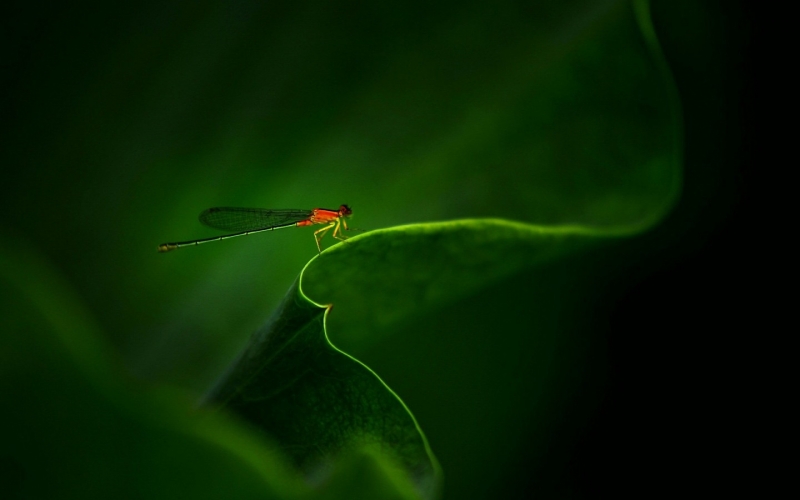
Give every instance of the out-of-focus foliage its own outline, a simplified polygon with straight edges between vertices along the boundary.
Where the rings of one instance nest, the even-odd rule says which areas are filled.
[[[165,389],[144,393],[124,378],[110,362],[114,357],[87,312],[62,280],[32,250],[18,246],[2,249],[0,265],[0,315],[3,319],[3,334],[0,338],[0,389],[4,397],[2,435],[2,489],[4,498],[171,498],[189,496],[196,498],[247,498],[299,500],[310,498],[417,498],[409,483],[395,465],[366,446],[349,450],[309,487],[273,444],[222,414],[193,409],[184,392]]]
[[[153,253],[159,243],[218,234],[197,224],[197,214],[211,206],[290,208],[334,207],[347,202],[355,209],[352,225],[366,229],[468,217],[500,217],[529,223],[637,229],[651,224],[671,205],[679,179],[672,94],[629,2],[575,0],[568,2],[437,3],[421,2],[197,2],[184,6],[142,2],[133,7],[108,6],[76,12],[38,11],[8,31],[30,29],[46,34],[46,39],[14,38],[15,46],[27,60],[14,75],[10,119],[19,122],[8,131],[4,164],[14,166],[14,187],[2,202],[24,218],[9,223],[46,252],[74,284],[129,365],[141,377],[180,384],[201,393],[235,356],[243,341],[263,322],[263,311],[275,307],[315,250],[309,230],[283,231],[162,255]]]
[[[54,6],[51,10],[25,11],[7,32],[12,74],[4,107],[9,124],[1,159],[15,174],[2,200],[10,235],[21,234],[53,262],[57,272],[22,257],[37,251],[4,253],[3,396],[17,408],[7,413],[8,450],[0,456],[22,493],[76,492],[92,483],[101,497],[129,486],[133,496],[229,496],[413,498],[416,494],[397,453],[346,438],[320,474],[302,477],[292,466],[303,462],[302,451],[287,449],[284,438],[190,408],[187,400],[204,392],[278,303],[316,249],[309,230],[289,230],[157,255],[157,243],[212,235],[194,221],[201,209],[225,205],[298,208],[354,206],[353,226],[374,230],[400,224],[470,218],[474,220],[408,226],[369,232],[320,255],[304,270],[303,291],[314,301],[337,305],[327,318],[331,341],[372,368],[412,410],[445,472],[445,498],[492,498],[516,482],[524,448],[547,449],[590,344],[581,334],[583,298],[598,293],[588,275],[610,240],[643,232],[669,212],[680,189],[679,119],[674,93],[656,45],[645,2],[575,0],[568,2],[431,3],[287,2],[196,2],[185,7],[143,2],[134,7]],[[236,398],[294,386],[301,376],[287,368],[256,388],[234,381]],[[147,392],[122,381],[123,368],[148,383],[181,387]],[[32,469],[59,481],[32,484]],[[370,418],[371,413],[337,412],[326,417]],[[296,418],[309,427],[319,415],[306,412]]]

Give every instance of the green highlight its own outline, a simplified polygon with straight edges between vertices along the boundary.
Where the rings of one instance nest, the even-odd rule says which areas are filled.
[[[323,324],[324,328],[325,340],[331,348],[358,364],[374,376],[377,381],[400,403],[411,419],[423,442],[425,449],[434,471],[430,484],[424,485],[423,490],[428,498],[438,498],[441,493],[441,484],[443,476],[442,470],[421,427],[411,411],[399,395],[386,384],[375,371],[359,360],[338,348],[332,343],[328,334],[327,320],[332,306],[325,306],[317,303],[311,299],[303,292],[302,288],[303,276],[306,269],[316,257],[314,257],[303,269],[300,274],[298,285],[298,292],[304,299],[318,307],[325,310]]]
[[[299,289],[300,277],[266,325],[253,335],[248,346],[228,372],[206,396],[205,405],[225,408],[259,428],[283,450],[292,466],[311,482],[318,482],[342,457],[366,447],[374,447],[391,466],[386,470],[402,470],[403,474],[394,480],[413,485],[420,498],[433,499],[439,495],[441,471],[415,419],[403,402],[374,372],[359,361],[335,347],[328,339],[326,328],[328,309],[308,300]]]

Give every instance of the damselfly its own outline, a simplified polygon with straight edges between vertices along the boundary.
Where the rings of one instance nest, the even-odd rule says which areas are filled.
[[[326,225],[313,233],[320,253],[321,251],[320,241],[329,230],[333,229],[333,237],[340,240],[347,239],[342,233],[342,228],[348,229],[345,219],[352,214],[352,210],[346,205],[341,205],[338,210],[318,208],[309,210],[289,209],[270,209],[219,207],[207,209],[199,215],[199,219],[202,224],[217,229],[235,232],[225,235],[181,242],[165,243],[158,246],[158,252],[167,252],[181,247],[194,245],[283,228],[297,226]]]

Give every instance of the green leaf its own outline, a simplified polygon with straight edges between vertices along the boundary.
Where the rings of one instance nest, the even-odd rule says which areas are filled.
[[[517,468],[515,457],[525,453],[532,463],[546,449],[555,421],[565,421],[561,414],[563,401],[581,367],[583,340],[573,340],[572,328],[583,315],[579,290],[587,287],[586,263],[627,234],[573,227],[549,228],[500,220],[467,220],[442,223],[412,225],[371,232],[348,240],[322,253],[308,264],[302,275],[303,291],[314,300],[335,305],[326,321],[331,342],[367,363],[402,396],[417,415],[445,472],[445,492],[455,498],[493,498],[501,495]],[[520,452],[514,445],[530,439],[537,447]]]
[[[422,498],[436,498],[439,482],[438,465],[416,421],[401,400],[368,367],[334,347],[327,339],[324,323],[330,309],[318,305],[305,298],[299,286],[302,274],[271,319],[252,338],[249,345],[232,369],[207,396],[208,404],[222,406],[253,423],[278,443],[294,464],[309,478],[324,477],[327,470],[346,452],[354,453],[366,446],[372,446],[401,466]]]
[[[573,227],[543,227],[496,219],[484,219],[410,225],[375,231],[355,237],[331,248],[310,262],[303,273],[303,290],[316,301],[336,305],[336,312],[329,321],[333,328],[336,343],[349,352],[358,351],[378,341],[394,327],[412,317],[418,317],[456,301],[521,270],[549,262],[624,233]]]
[[[253,337],[239,359],[208,395],[209,404],[222,406],[253,423],[274,439],[307,477],[319,475],[345,451],[372,444],[404,469],[424,498],[433,498],[438,488],[438,466],[420,428],[402,401],[373,371],[332,344],[325,329],[331,310],[309,300],[300,288],[307,286],[315,299],[337,304],[336,314],[346,317],[351,328],[345,332],[362,344],[370,331],[380,335],[390,324],[453,301],[516,271],[580,249],[585,243],[603,238],[582,228],[551,229],[498,220],[474,220],[393,228],[360,235],[313,258],[271,319]]]

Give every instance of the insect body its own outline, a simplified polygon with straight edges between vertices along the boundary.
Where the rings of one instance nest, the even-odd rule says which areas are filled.
[[[232,231],[234,233],[220,236],[174,243],[164,243],[158,246],[158,252],[167,252],[181,247],[194,245],[288,227],[318,225],[326,225],[313,233],[320,253],[321,249],[320,241],[329,230],[333,229],[333,237],[340,240],[347,239],[342,233],[342,226],[346,231],[348,227],[345,218],[352,214],[352,210],[346,205],[341,205],[338,210],[330,209],[316,208],[309,210],[285,209],[271,209],[220,207],[207,209],[199,215],[200,222],[209,227],[226,231]]]

